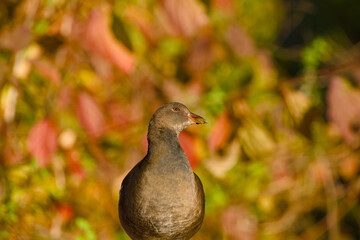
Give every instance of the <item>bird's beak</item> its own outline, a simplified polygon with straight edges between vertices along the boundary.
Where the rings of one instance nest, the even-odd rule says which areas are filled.
[[[202,117],[196,114],[190,112],[187,117],[191,120],[189,121],[191,121],[196,124],[204,124],[208,122]]]

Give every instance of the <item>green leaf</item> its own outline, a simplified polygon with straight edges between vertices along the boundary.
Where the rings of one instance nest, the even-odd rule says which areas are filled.
[[[50,23],[48,22],[49,21],[44,19],[36,23],[35,24],[33,28],[33,33],[37,34],[38,35],[42,35],[46,33],[50,25]]]
[[[96,239],[96,235],[94,230],[89,222],[82,218],[77,218],[75,221],[77,227],[81,229],[84,233],[84,236],[79,236],[75,239],[78,240],[94,240]]]
[[[317,69],[320,63],[329,59],[332,53],[332,48],[330,44],[325,39],[321,37],[318,37],[313,40],[311,44],[305,48],[302,52],[302,60],[304,67],[305,71],[309,71]]]
[[[164,56],[171,58],[177,57],[181,55],[184,51],[185,50],[185,46],[181,38],[167,38],[160,42],[158,47],[161,54]]]
[[[113,11],[112,16],[112,26],[111,26],[115,37],[125,45],[128,49],[132,51],[133,49],[133,47],[128,34],[125,26],[124,23],[120,17],[118,17]]]

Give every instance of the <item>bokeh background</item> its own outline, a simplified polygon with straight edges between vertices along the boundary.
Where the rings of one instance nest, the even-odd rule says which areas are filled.
[[[360,5],[358,0],[302,0],[180,0],[89,1],[69,0],[0,0],[0,13],[0,239],[63,239],[86,240],[129,239],[120,226],[117,215],[118,193],[123,176],[146,154],[146,136],[149,119],[157,108],[166,102],[177,101],[184,103],[194,112],[206,118],[208,125],[190,127],[180,135],[181,143],[195,172],[200,176],[206,192],[206,214],[202,229],[193,239],[227,239],[246,240],[263,239],[290,240],[310,239],[351,240],[360,239],[359,168],[360,158]]]

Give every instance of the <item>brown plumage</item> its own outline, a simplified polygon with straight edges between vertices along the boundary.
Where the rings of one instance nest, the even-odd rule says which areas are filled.
[[[145,239],[189,239],[199,230],[204,218],[204,213],[205,199],[202,184],[199,178],[192,170],[185,154],[179,143],[178,135],[185,128],[193,124],[202,124],[206,122],[203,118],[190,112],[187,107],[180,103],[169,103],[160,107],[155,113],[149,123],[148,136],[148,150],[147,154],[128,174],[123,181],[120,192],[119,209],[119,215],[120,221],[124,229],[131,238],[136,240]]]

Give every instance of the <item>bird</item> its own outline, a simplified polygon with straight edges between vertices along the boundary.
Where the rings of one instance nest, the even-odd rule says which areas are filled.
[[[183,104],[175,102],[165,104],[156,110],[149,123],[147,136],[148,144],[148,148],[146,156],[131,169],[122,182],[119,194],[118,212],[120,221],[123,228],[130,238],[134,240],[160,239],[167,240],[184,240],[189,239],[198,232],[203,222],[205,209],[205,197],[202,183],[198,176],[193,172],[186,155],[181,146],[178,137],[180,132],[190,125],[207,123],[203,117],[193,113]]]

